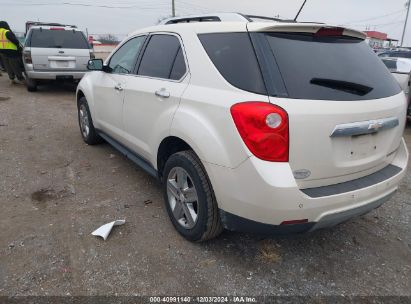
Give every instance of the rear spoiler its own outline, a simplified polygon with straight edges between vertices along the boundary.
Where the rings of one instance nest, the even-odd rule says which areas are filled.
[[[279,32],[302,33],[310,33],[317,34],[320,36],[345,36],[352,37],[364,40],[366,39],[366,34],[362,32],[357,30],[340,27],[314,23],[310,24],[292,23],[280,23],[272,24],[268,25],[267,23],[257,23],[251,22],[247,24],[247,28],[249,32]]]

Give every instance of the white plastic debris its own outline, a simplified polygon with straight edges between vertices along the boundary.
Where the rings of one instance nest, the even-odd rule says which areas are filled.
[[[94,231],[92,233],[93,236],[100,236],[105,240],[106,240],[111,231],[114,226],[122,225],[125,224],[125,220],[117,220],[103,225]]]

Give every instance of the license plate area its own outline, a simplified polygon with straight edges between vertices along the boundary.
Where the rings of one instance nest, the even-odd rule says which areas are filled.
[[[57,77],[56,75],[56,80],[65,81],[71,81],[75,78],[71,75],[58,75]]]
[[[50,58],[49,59],[49,65],[51,69],[73,69],[76,67],[76,63],[75,58],[71,57],[62,58],[56,57],[52,57]]]
[[[369,134],[361,135],[351,136],[350,141],[351,141],[350,145],[349,154],[348,156],[353,160],[358,159],[362,159],[375,154],[377,150],[377,141],[378,133],[371,133],[373,134]]]
[[[55,62],[57,67],[65,67],[65,68],[69,67],[69,61],[57,61]]]

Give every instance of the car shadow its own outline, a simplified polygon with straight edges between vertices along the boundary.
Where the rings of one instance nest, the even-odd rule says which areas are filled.
[[[52,82],[40,83],[38,85],[38,92],[44,93],[47,94],[53,94],[62,92],[67,93],[67,92],[71,92],[75,93],[77,86],[78,83],[69,82],[55,81],[50,81]]]

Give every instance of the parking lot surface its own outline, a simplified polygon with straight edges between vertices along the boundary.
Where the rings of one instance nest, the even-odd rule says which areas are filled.
[[[62,85],[52,85],[42,88],[36,93],[28,93],[23,85],[10,85],[4,75],[0,81],[0,296],[29,295],[343,295],[411,295],[411,168],[391,201],[371,213],[333,228],[308,234],[289,237],[268,237],[230,232],[225,232],[216,240],[198,244],[189,243],[175,231],[165,212],[160,184],[108,145],[88,146],[82,141],[78,128],[74,88]],[[92,236],[91,232],[101,225],[117,219],[126,219],[126,225],[115,227],[107,240]],[[411,149],[411,127],[405,130],[405,137]]]

